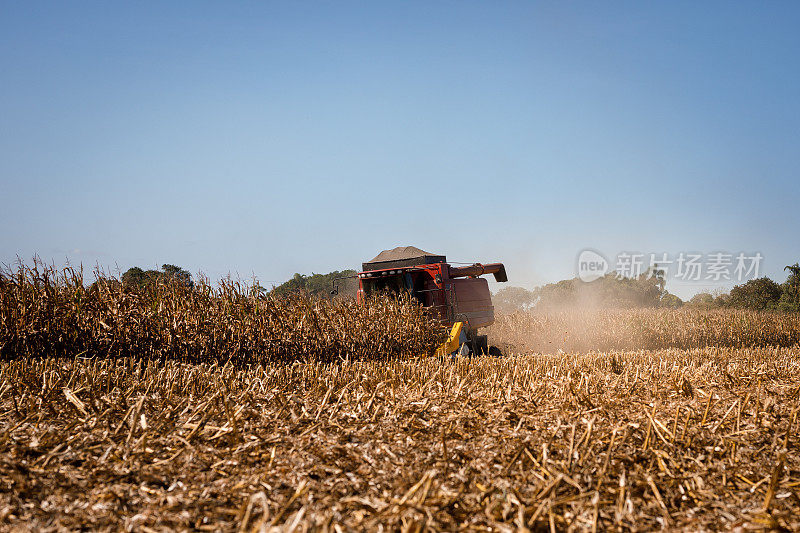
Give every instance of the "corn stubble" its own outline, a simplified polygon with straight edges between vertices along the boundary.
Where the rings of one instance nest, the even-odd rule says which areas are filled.
[[[716,326],[722,345],[687,347],[449,359],[401,357],[417,349],[416,338],[384,341],[394,358],[368,352],[367,341],[352,342],[361,352],[315,350],[316,357],[291,355],[292,346],[330,346],[313,337],[331,328],[308,325],[315,302],[302,299],[283,303],[282,324],[301,324],[291,313],[305,313],[303,335],[261,359],[248,345],[247,328],[258,321],[236,307],[253,298],[242,291],[215,304],[229,312],[239,342],[204,341],[203,350],[167,347],[181,336],[161,337],[167,329],[151,326],[144,355],[108,347],[105,326],[72,326],[64,331],[97,332],[91,341],[70,338],[57,345],[46,317],[64,317],[64,305],[79,317],[135,316],[148,325],[162,314],[175,321],[204,323],[199,306],[147,299],[153,315],[133,311],[128,295],[103,296],[104,311],[74,310],[75,300],[53,300],[45,285],[25,294],[24,304],[40,311],[10,316],[26,335],[16,334],[14,352],[0,361],[0,529],[165,531],[188,529],[218,531],[482,530],[486,531],[800,529],[800,438],[800,347],[730,344],[743,329],[732,316],[727,330],[722,316],[663,314],[664,324],[678,317],[670,342],[683,337],[689,320]],[[748,317],[778,329],[798,327],[776,314]],[[393,319],[417,324],[416,311],[405,309]],[[137,322],[121,320],[107,325],[120,333]],[[626,332],[632,315],[621,313],[615,326]],[[212,350],[236,349],[237,357],[224,357]]]
[[[787,348],[701,349],[445,360],[429,359],[301,364],[271,363],[250,368],[130,359],[22,358],[1,364],[0,395],[0,520],[8,527],[156,530],[190,528],[226,531],[332,529],[476,530],[651,529],[799,528],[800,461],[797,456],[799,351]]]

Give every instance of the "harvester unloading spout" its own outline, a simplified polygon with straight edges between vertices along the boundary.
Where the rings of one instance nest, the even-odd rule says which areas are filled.
[[[485,274],[493,274],[497,282],[507,282],[508,280],[504,265],[501,263],[492,263],[484,265],[479,263],[473,265],[458,267],[450,267],[450,278],[465,277],[478,277]]]

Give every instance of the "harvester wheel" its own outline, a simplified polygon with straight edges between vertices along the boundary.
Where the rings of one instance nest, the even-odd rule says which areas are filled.
[[[490,356],[497,357],[502,357],[503,355],[501,349],[496,346],[490,346],[488,352]]]
[[[476,337],[477,353],[479,355],[485,355],[489,354],[488,340],[486,335],[480,335]]]

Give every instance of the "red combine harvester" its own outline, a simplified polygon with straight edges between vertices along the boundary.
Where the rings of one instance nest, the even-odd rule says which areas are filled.
[[[479,276],[492,274],[497,282],[507,282],[505,266],[501,263],[482,264],[478,263],[465,266],[455,266],[448,264],[445,256],[432,254],[411,246],[385,250],[373,259],[362,264],[362,272],[357,274],[359,282],[357,297],[360,302],[367,295],[379,292],[407,292],[429,310],[432,316],[441,321],[443,325],[451,328],[450,340],[439,349],[440,354],[448,354],[457,350],[461,354],[480,354],[501,355],[498,348],[488,346],[486,335],[479,335],[477,329],[491,325],[494,321],[494,312],[487,280]]]

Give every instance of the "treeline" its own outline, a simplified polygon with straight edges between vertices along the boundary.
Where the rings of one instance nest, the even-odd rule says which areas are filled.
[[[667,292],[665,286],[664,271],[652,269],[636,277],[618,277],[614,274],[610,274],[588,283],[576,278],[544,285],[531,291],[518,287],[507,287],[499,290],[493,297],[493,303],[497,312],[506,313],[524,309],[555,310],[581,308],[636,308],[659,307],[679,307],[682,303],[678,297]]]
[[[619,277],[612,273],[588,283],[575,278],[545,285],[529,290],[519,287],[503,287],[492,298],[497,312],[506,313],[528,309],[549,310],[580,308],[674,308],[685,306],[704,308],[730,308],[795,312],[800,311],[800,263],[784,268],[790,274],[782,284],[767,277],[757,278],[736,286],[728,293],[715,294],[700,293],[685,302],[665,289],[664,271],[652,269],[635,278]],[[340,297],[355,297],[358,285],[354,269],[320,274],[305,275],[297,273],[286,282],[268,289],[256,284],[252,289],[262,295],[270,294],[278,296],[301,292],[325,299],[331,299],[331,290],[336,280]],[[183,268],[165,263],[160,270],[143,270],[138,267],[131,268],[122,275],[121,282],[125,288],[146,287],[163,280],[177,281],[191,288],[194,284],[191,274]]]
[[[321,274],[304,275],[297,273],[289,280],[277,286],[267,289],[256,282],[251,289],[254,293],[262,295],[271,294],[277,296],[284,296],[300,292],[327,299],[331,299],[331,291],[336,279],[340,294],[354,297],[357,289],[357,282],[354,270],[344,270]],[[121,283],[124,288],[130,290],[146,288],[162,282],[177,282],[191,288],[195,285],[191,273],[181,267],[169,264],[163,264],[161,270],[144,270],[139,267],[133,267],[127,270],[121,277],[119,281],[104,278],[104,282],[111,283]]]
[[[121,280],[124,287],[129,288],[143,288],[157,283],[166,281],[171,282],[177,282],[190,288],[194,286],[191,274],[186,270],[180,267],[169,264],[163,264],[161,270],[144,270],[139,267],[133,267],[129,269],[122,275]]]
[[[685,303],[677,296],[666,291],[663,272],[656,270],[649,271],[636,278],[618,277],[614,274],[609,274],[597,280],[587,283],[575,278],[541,286],[531,290],[518,287],[507,287],[499,290],[492,299],[497,312],[506,313],[527,309],[548,310],[579,308],[676,308],[684,306],[703,308],[728,308],[782,311],[788,312],[800,311],[800,264],[785,267],[789,274],[787,280],[780,284],[767,277],[757,278],[736,286],[728,293],[719,294],[699,293]]]
[[[707,293],[701,293],[693,297],[688,303],[702,307],[733,308],[795,312],[800,311],[800,265],[796,264],[784,268],[790,272],[786,281],[780,284],[767,277],[758,278],[736,286],[728,293],[714,295]]]
[[[291,279],[272,289],[271,293],[275,295],[284,295],[299,292],[307,292],[313,296],[325,298],[330,298],[335,279],[339,288],[339,294],[355,297],[358,283],[355,277],[356,273],[354,270],[344,270],[342,271],[334,271],[327,274],[317,274],[313,273],[309,276],[296,273]]]

